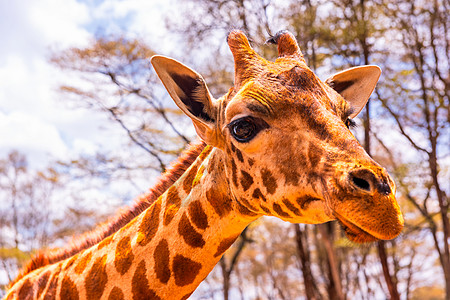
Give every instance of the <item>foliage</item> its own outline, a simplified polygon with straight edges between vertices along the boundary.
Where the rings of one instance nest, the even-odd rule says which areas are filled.
[[[136,145],[140,152],[130,152],[130,158],[124,167],[133,169],[142,168],[152,168],[159,171],[164,171],[167,165],[190,141],[189,137],[181,131],[182,125],[174,123],[173,119],[180,115],[171,101],[166,103],[154,95],[154,86],[157,76],[151,71],[149,59],[154,53],[149,47],[139,40],[120,37],[102,38],[94,41],[92,45],[82,49],[74,48],[55,54],[52,58],[52,62],[67,71],[73,71],[75,76],[80,76],[81,82],[68,85],[64,84],[59,88],[62,93],[69,96],[77,107],[82,106],[104,113],[120,127],[128,137],[129,143]],[[133,162],[136,155],[140,155],[146,163],[137,165]]]

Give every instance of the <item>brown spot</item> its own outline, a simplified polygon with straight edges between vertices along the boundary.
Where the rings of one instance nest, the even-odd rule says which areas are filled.
[[[213,157],[209,160],[208,164],[207,169],[208,174],[214,173],[212,172],[214,171],[216,166],[215,165],[216,163],[214,157]]]
[[[239,161],[243,163],[244,161],[244,159],[242,153],[239,149],[235,149],[237,150],[235,152],[237,157]]]
[[[221,241],[214,256],[215,257],[217,257],[223,254],[236,240],[239,236],[241,234],[237,234],[239,235],[228,237]]]
[[[324,174],[316,172],[314,169],[310,171],[306,178],[308,183],[311,185],[315,185],[318,181],[319,183],[323,177],[323,175]],[[315,192],[315,188],[313,188],[314,190]]]
[[[190,193],[192,186],[192,184],[194,180],[197,173],[197,166],[193,164],[188,172],[188,173],[184,179],[183,186],[184,191],[188,194]]]
[[[208,218],[202,207],[201,202],[197,200],[198,201],[193,201],[189,206],[189,213],[191,221],[195,224],[196,227],[203,230],[207,228],[208,226]]]
[[[302,215],[299,209],[292,203],[287,199],[285,198],[281,201],[284,203],[287,208],[288,209],[294,213],[295,215],[300,216]]]
[[[232,159],[231,161],[232,171],[232,180],[235,187],[238,187],[237,176],[237,168],[235,163]]]
[[[201,264],[181,255],[177,254],[173,260],[173,270],[175,278],[175,282],[177,286],[184,286],[192,283],[195,279],[199,272],[201,268]]]
[[[266,207],[262,205],[260,205],[260,207],[266,214],[271,215],[272,214],[270,210]]]
[[[246,198],[240,198],[238,202],[242,205],[249,209],[250,210],[255,212],[259,210],[251,204]]]
[[[298,197],[296,200],[296,202],[300,205],[301,209],[307,209],[307,208],[309,204],[310,203],[314,201],[320,201],[320,199],[312,197],[313,196],[304,195],[306,196]]]
[[[115,253],[115,257],[114,264],[117,271],[122,275],[123,275],[128,271],[132,264],[134,257],[131,247],[131,242],[130,237],[126,236],[120,240],[117,245]]]
[[[319,104],[313,102],[313,104],[305,107],[301,110],[301,114],[300,118],[304,121],[309,129],[308,130],[314,133],[319,139],[324,140],[330,139],[331,135],[328,129],[329,124],[326,122],[329,120],[318,118],[315,112]],[[308,100],[304,102],[309,102]]]
[[[208,201],[211,205],[217,214],[221,217],[223,217],[230,213],[231,209],[232,211],[231,198],[227,195],[226,194],[219,191],[215,191],[212,189],[210,189],[206,191],[206,197]]]
[[[25,281],[20,288],[18,295],[18,299],[24,299],[29,300],[33,299],[33,285],[28,278]]]
[[[160,202],[155,202],[151,207],[147,209],[145,216],[143,218],[138,230],[137,243],[142,246],[146,245],[152,240],[156,233],[158,228],[159,222],[159,216],[161,208]]]
[[[169,189],[167,193],[166,204],[165,210],[163,218],[163,223],[166,227],[169,224],[177,212],[181,204],[181,200],[178,192],[175,186],[173,184]]]
[[[121,289],[117,287],[114,287],[111,291],[108,297],[108,300],[124,300],[124,295]]]
[[[213,147],[209,145],[208,144],[200,154],[199,156],[198,156],[201,161],[202,161],[210,154],[213,149]]]
[[[255,161],[254,159],[250,158],[249,157],[248,162],[250,167],[254,165]]]
[[[60,270],[60,265],[59,265],[56,270],[53,271],[53,275],[49,281],[47,290],[43,298],[43,300],[52,300],[56,299],[56,293],[58,278]]]
[[[285,178],[285,182],[287,186],[289,184],[295,186],[298,184],[298,183],[300,176],[293,168],[280,168],[280,170],[283,174]]]
[[[65,276],[62,282],[61,286],[60,297],[61,299],[74,300],[78,300],[79,298],[78,290],[76,286],[72,280],[67,276]]]
[[[275,179],[270,171],[266,169],[261,170],[261,174],[264,186],[266,187],[267,191],[269,194],[273,194],[276,190],[277,188],[277,184],[276,179]]]
[[[106,238],[102,241],[100,243],[97,247],[97,250],[100,250],[108,245],[112,242],[112,237],[114,236],[110,236]]]
[[[193,247],[202,248],[205,244],[205,242],[201,234],[199,234],[191,224],[185,212],[183,214],[179,223],[178,229],[178,233],[182,236],[185,242],[189,245]]]
[[[274,212],[275,211],[279,216],[288,218],[291,217],[289,214],[282,210],[281,206],[279,204],[275,203],[273,205]]]
[[[235,147],[233,143],[230,143],[230,148],[232,152],[236,152],[237,148]]]
[[[265,203],[267,200],[259,188],[256,188],[253,193],[252,196],[253,198],[258,199],[262,199]]]
[[[82,256],[78,263],[74,269],[74,270],[76,274],[80,274],[83,272],[90,261],[92,257],[92,252],[88,251],[87,252],[84,256]]]
[[[64,267],[64,270],[66,270],[70,268],[78,258],[78,254],[77,254],[72,257],[70,259]]]
[[[242,215],[251,216],[257,216],[257,213],[254,212],[250,210],[239,202],[237,202],[238,206],[237,204],[238,212],[241,213]]]
[[[323,151],[318,147],[312,143],[309,143],[308,152],[308,157],[312,168],[316,168],[320,161],[323,156]]]
[[[148,279],[146,273],[147,272],[144,259],[138,265],[132,279],[132,294],[133,300],[139,300],[143,299],[154,300],[161,300],[161,298],[157,295],[155,291],[151,290],[149,284]]]
[[[245,191],[246,191],[250,188],[254,181],[252,176],[248,173],[245,171],[241,170],[241,176],[242,174],[241,180],[241,184],[244,190]]]
[[[107,255],[98,258],[94,263],[87,275],[86,274],[85,283],[86,295],[88,299],[100,299],[103,294],[108,278],[106,271],[106,263]]]
[[[169,255],[170,255],[168,246],[168,242],[164,239],[162,239],[158,244],[155,249],[153,256],[155,263],[155,269],[156,275],[160,282],[164,284],[168,282],[170,278],[171,274],[171,272],[169,266]]]
[[[51,274],[51,272],[50,270],[46,272],[42,274],[41,274],[37,284],[38,284],[38,288],[37,297],[38,299],[42,293],[43,292],[45,288],[49,278]]]

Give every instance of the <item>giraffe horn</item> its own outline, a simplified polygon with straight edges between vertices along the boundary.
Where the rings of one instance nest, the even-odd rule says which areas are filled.
[[[260,67],[262,59],[254,50],[251,46],[246,36],[242,31],[238,30],[233,30],[228,34],[227,38],[227,42],[232,53],[234,59],[235,65],[235,87],[241,86],[247,79],[252,78],[254,73]]]
[[[278,57],[292,57],[300,61],[305,62],[303,55],[293,34],[285,30],[283,30],[278,32],[272,37],[265,42],[268,43],[276,44],[278,49]]]

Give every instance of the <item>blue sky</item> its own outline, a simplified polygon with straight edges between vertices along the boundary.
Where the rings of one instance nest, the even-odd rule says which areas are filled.
[[[112,1],[85,0],[81,1],[71,0],[60,1],[56,0],[16,0],[14,1],[0,1],[0,35],[2,39],[0,51],[0,156],[4,157],[10,150],[15,149],[25,153],[34,166],[44,165],[49,158],[67,159],[71,154],[82,153],[93,153],[106,142],[105,132],[100,129],[106,120],[102,116],[83,110],[70,109],[61,99],[61,95],[56,92],[58,85],[75,79],[47,62],[52,49],[62,49],[72,46],[85,46],[98,34],[123,33],[141,38],[147,41],[154,40],[162,40],[164,33],[164,14],[171,6],[172,1],[144,0]],[[159,51],[171,48],[170,44],[158,43]],[[110,132],[108,143],[115,134]]]

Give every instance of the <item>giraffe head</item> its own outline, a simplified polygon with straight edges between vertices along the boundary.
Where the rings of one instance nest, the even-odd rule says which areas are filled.
[[[235,61],[235,74],[234,87],[225,95],[217,100],[212,97],[202,76],[186,66],[170,58],[159,56],[152,57],[152,64],[169,93],[181,110],[192,119],[198,136],[207,143],[222,150],[230,193],[238,204],[253,214],[276,216],[292,223],[321,223],[336,219],[340,222],[350,240],[357,242],[368,242],[380,239],[392,239],[400,233],[403,227],[403,218],[395,198],[395,184],[386,171],[370,158],[346,126],[362,109],[376,85],[381,72],[377,66],[366,66],[354,68],[338,73],[323,82],[308,68],[294,36],[284,30],[268,41],[278,45],[278,57],[275,62],[268,61],[258,55],[251,47],[245,35],[237,29],[229,34],[227,40]]]

